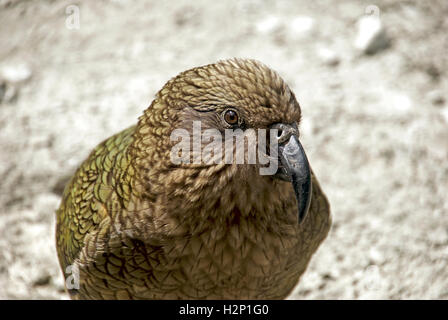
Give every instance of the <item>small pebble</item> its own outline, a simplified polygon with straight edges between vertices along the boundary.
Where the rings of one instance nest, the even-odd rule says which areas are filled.
[[[50,284],[52,278],[51,275],[47,274],[48,273],[43,273],[37,278],[33,281],[33,286],[45,286],[49,284]]]
[[[429,92],[428,92],[427,96],[430,102],[435,106],[443,106],[445,103],[445,98],[442,92],[438,90],[433,90]]]
[[[256,25],[256,29],[259,33],[263,34],[267,34],[272,32],[278,29],[280,25],[280,20],[278,17],[274,16],[269,16],[259,21]]]
[[[317,56],[319,57],[323,64],[330,66],[335,66],[339,64],[340,62],[340,60],[337,54],[333,50],[326,48],[319,48],[317,51]]]
[[[28,65],[27,65],[23,63],[20,63],[16,64],[4,65],[0,67],[0,78],[1,78],[10,83],[18,83],[26,81],[30,79],[32,75],[32,72]]]
[[[386,34],[386,32],[379,18],[374,16],[364,16],[358,20],[357,27],[357,34],[354,45],[356,49],[367,55],[372,55],[388,47],[390,42]]]
[[[298,16],[292,20],[289,27],[292,34],[295,35],[305,36],[310,34],[313,30],[315,24],[314,19],[308,16]]]

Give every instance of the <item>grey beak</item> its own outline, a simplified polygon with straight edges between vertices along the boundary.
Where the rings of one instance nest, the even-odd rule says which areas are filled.
[[[297,127],[281,124],[276,124],[273,128],[279,129],[278,140],[278,155],[281,165],[275,177],[291,182],[294,190],[298,208],[298,220],[299,224],[303,222],[308,212],[311,200],[312,190],[311,172],[308,160],[302,146],[297,137]]]

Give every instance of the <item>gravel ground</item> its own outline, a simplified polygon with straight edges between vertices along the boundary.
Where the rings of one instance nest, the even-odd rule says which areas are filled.
[[[448,86],[448,3],[444,1],[240,1],[179,1],[175,2],[137,1],[0,1],[0,299],[66,299],[54,243],[55,210],[58,206],[64,184],[93,147],[112,134],[134,123],[164,83],[180,71],[224,58],[245,57],[258,59],[278,71],[294,90],[303,108],[302,139],[314,170],[329,198],[334,218],[333,227],[290,299],[448,299],[448,108],[447,98]],[[363,30],[368,13],[378,23]],[[382,27],[374,33],[379,21]]]

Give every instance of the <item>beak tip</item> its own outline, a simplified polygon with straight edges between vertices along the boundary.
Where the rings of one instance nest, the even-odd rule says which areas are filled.
[[[312,188],[311,179],[310,181],[308,195],[307,197],[306,195],[306,199],[302,199],[299,203],[298,223],[300,225],[302,225],[308,213],[312,197]]]

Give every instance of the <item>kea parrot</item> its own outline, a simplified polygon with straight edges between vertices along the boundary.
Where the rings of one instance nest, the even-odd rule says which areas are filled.
[[[312,256],[326,237],[331,226],[330,205],[309,163],[299,139],[301,108],[292,90],[276,72],[257,60],[234,58],[187,70],[168,81],[140,117],[137,124],[114,135],[97,146],[80,166],[65,188],[60,206],[56,213],[56,242],[58,257],[68,293],[72,299],[284,299],[291,293],[306,269]],[[276,130],[274,136],[268,135],[266,145],[278,145],[274,153],[266,152],[266,157],[278,161],[277,170],[271,174],[261,174],[262,163],[240,163],[217,161],[173,161],[173,147],[180,141],[172,138],[176,128],[185,133],[192,133],[193,122],[200,122],[201,129],[223,133],[229,130]],[[192,152],[182,159],[189,160],[197,153]]]

